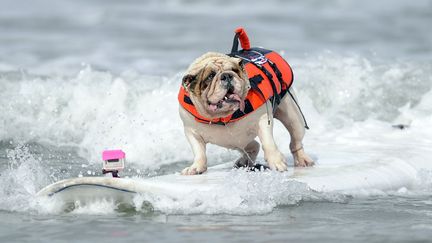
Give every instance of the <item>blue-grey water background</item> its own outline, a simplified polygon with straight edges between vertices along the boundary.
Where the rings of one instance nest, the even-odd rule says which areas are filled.
[[[25,241],[57,242],[132,241],[196,241],[333,242],[390,242],[429,241],[432,236],[432,171],[420,170],[416,184],[390,191],[357,192],[352,195],[322,195],[314,197],[297,188],[281,189],[294,196],[280,202],[269,201],[264,207],[250,204],[246,211],[236,207],[216,204],[192,194],[210,206],[198,210],[182,205],[166,211],[160,209],[124,210],[101,204],[71,212],[46,212],[34,203],[36,192],[50,183],[70,177],[100,175],[100,151],[111,147],[120,147],[127,151],[128,169],[125,175],[146,177],[177,172],[187,165],[192,157],[178,117],[176,96],[182,73],[196,57],[207,51],[229,52],[234,29],[239,26],[245,27],[253,45],[262,46],[279,52],[292,64],[295,75],[295,88],[312,129],[306,134],[305,147],[320,164],[352,160],[388,159],[398,161],[432,163],[432,90],[432,0],[406,1],[356,1],[352,0],[306,1],[205,1],[183,0],[168,1],[60,0],[0,0],[0,238],[2,242]],[[237,152],[209,146],[209,164],[213,165],[236,160]],[[289,140],[281,125],[275,128],[277,142],[287,155]],[[411,125],[407,130],[395,130],[391,126],[399,123]]]

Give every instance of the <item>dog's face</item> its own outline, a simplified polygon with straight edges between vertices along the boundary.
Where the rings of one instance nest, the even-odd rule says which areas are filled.
[[[244,110],[244,101],[250,88],[250,84],[247,74],[241,64],[241,59],[230,57],[224,54],[209,52],[200,57],[193,63],[192,63],[183,79],[183,87],[186,89],[199,114],[210,119],[224,117],[232,114],[239,109]]]

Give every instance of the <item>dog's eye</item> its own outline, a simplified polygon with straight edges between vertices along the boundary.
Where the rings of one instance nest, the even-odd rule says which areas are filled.
[[[204,82],[202,82],[201,87],[202,90],[206,89],[209,85],[215,76],[216,74],[213,70],[207,77],[207,78],[204,79]]]
[[[215,76],[216,74],[213,70],[206,79],[206,82],[210,82]]]
[[[237,68],[232,68],[232,71],[238,73],[239,71],[239,69]]]

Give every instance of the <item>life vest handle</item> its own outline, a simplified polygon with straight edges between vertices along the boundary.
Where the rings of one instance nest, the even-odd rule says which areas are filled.
[[[234,53],[238,51],[238,48],[239,40],[242,48],[242,49],[247,50],[251,49],[250,48],[250,42],[246,32],[243,27],[240,27],[235,30],[235,36],[233,42],[231,53]]]

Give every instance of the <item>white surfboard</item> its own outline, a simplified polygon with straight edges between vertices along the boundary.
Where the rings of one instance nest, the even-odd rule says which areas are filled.
[[[208,172],[201,175],[186,176],[175,174],[146,178],[122,178],[100,177],[85,177],[68,179],[57,182],[46,187],[39,192],[37,196],[52,197],[57,198],[64,202],[88,201],[102,199],[107,199],[119,202],[131,202],[137,194],[151,194],[157,196],[164,196],[174,199],[183,197],[188,194],[212,191],[218,192],[228,181],[236,178],[236,172],[244,178],[253,177],[258,178],[255,183],[260,183],[259,173],[264,173],[265,177],[273,176],[279,180],[305,183],[310,189],[320,192],[348,192],[371,189],[388,190],[409,187],[416,181],[417,169],[402,160],[392,160],[387,161],[378,161],[363,163],[326,165],[322,166],[318,165],[310,168],[289,168],[289,171],[283,173],[275,172],[246,172],[242,170],[231,170],[232,163],[225,164],[209,168]],[[230,190],[230,188],[223,189]]]

